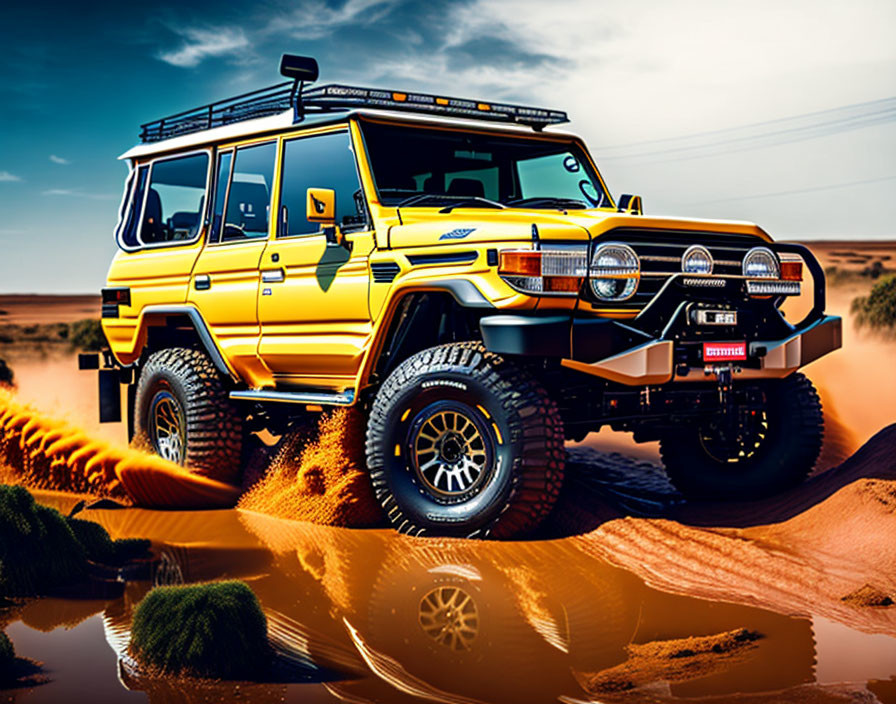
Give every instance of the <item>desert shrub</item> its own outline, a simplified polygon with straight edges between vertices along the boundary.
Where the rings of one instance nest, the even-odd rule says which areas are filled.
[[[136,539],[112,540],[103,526],[95,522],[71,517],[66,520],[75,537],[84,550],[87,558],[92,561],[107,565],[120,565],[133,559],[146,556],[149,550],[150,542],[146,540]]]
[[[254,677],[269,664],[270,657],[265,616],[255,595],[243,581],[224,582],[188,586],[158,587],[152,590],[137,607],[132,628],[131,648],[134,656],[144,665],[168,674],[225,679],[241,679]]]
[[[0,485],[0,595],[23,596],[46,594],[61,586],[84,576],[86,567],[85,553],[63,516],[56,510],[36,504],[30,493],[22,487]]]
[[[86,319],[72,323],[69,327],[69,335],[72,346],[77,349],[87,351],[98,351],[105,347],[107,343],[99,320],[93,319]]]
[[[852,301],[851,310],[859,325],[866,325],[873,328],[896,328],[896,276],[887,276],[876,282],[868,296],[857,297]]]
[[[10,387],[14,386],[14,376],[12,371],[4,360],[0,358],[0,386],[6,385]]]

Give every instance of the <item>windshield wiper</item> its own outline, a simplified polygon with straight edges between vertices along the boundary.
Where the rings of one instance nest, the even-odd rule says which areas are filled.
[[[515,199],[507,202],[507,205],[513,207],[527,206],[537,208],[541,207],[558,209],[562,210],[571,209],[586,209],[588,206],[583,202],[577,199],[557,197],[531,197],[527,198]]]
[[[395,206],[401,223],[401,217],[400,208],[417,205],[418,206],[430,201],[436,201],[436,203],[448,201],[449,205],[441,209],[439,213],[448,213],[454,208],[472,204],[501,209],[507,208],[504,204],[478,196],[468,196],[448,194],[425,193],[421,193],[412,196],[401,201]]]
[[[508,207],[499,202],[482,197],[474,196],[451,196],[459,199],[459,200],[439,210],[440,213],[448,213],[455,208],[470,205],[480,205],[487,207],[501,209]]]

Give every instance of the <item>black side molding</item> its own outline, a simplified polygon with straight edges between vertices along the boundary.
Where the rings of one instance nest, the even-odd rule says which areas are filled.
[[[429,254],[411,255],[407,255],[408,260],[412,266],[456,263],[461,264],[468,264],[474,262],[478,256],[478,252],[474,251],[466,251],[462,252],[456,252]]]

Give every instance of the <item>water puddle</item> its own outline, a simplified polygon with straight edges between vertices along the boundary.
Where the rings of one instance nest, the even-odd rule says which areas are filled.
[[[708,601],[651,589],[637,576],[590,555],[582,538],[528,542],[481,542],[411,538],[386,530],[357,530],[310,525],[246,511],[164,512],[128,508],[88,510],[83,517],[102,523],[113,537],[151,537],[161,558],[152,582],[174,584],[229,578],[244,579],[257,595],[267,616],[271,643],[298,676],[285,683],[210,683],[173,682],[143,674],[126,653],[133,609],[153,583],[130,583],[123,597],[109,603],[48,600],[30,602],[7,629],[20,655],[44,661],[48,684],[0,694],[0,701],[68,702],[75,692],[89,692],[91,701],[199,702],[213,700],[395,702],[602,702],[729,701],[736,695],[746,701],[846,701],[858,691],[870,701],[888,702],[896,684],[896,637],[863,633],[822,617],[796,618],[751,606]],[[40,494],[40,500],[67,509],[72,497]]]

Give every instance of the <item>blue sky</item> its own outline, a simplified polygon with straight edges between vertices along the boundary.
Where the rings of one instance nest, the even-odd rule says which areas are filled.
[[[754,219],[779,238],[896,238],[896,59],[896,4],[889,0],[816,1],[618,0],[459,0],[421,3],[396,0],[204,2],[157,1],[151,4],[6,2],[0,12],[0,248],[0,292],[91,292],[101,287],[114,247],[111,236],[126,168],[115,158],[134,143],[140,122],[275,82],[278,57],[282,51],[315,55],[321,64],[321,80],[425,90],[475,98],[513,100],[569,110],[572,129],[587,138],[613,193],[641,193],[649,213]]]

